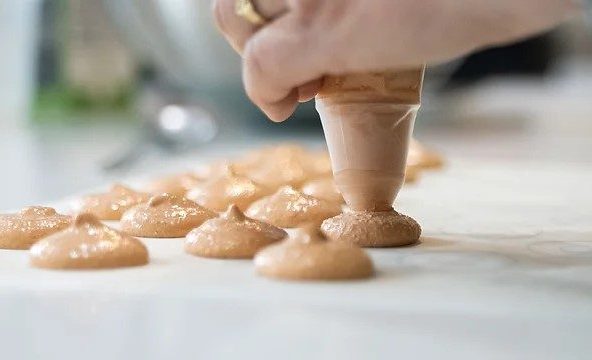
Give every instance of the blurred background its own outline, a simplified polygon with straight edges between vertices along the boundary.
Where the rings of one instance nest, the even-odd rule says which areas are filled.
[[[126,176],[170,171],[181,165],[265,143],[294,139],[321,147],[323,139],[319,120],[312,103],[302,106],[291,120],[281,124],[272,124],[249,102],[242,90],[239,59],[213,26],[209,0],[1,0],[0,8],[0,160],[3,170],[0,191],[1,206],[6,209],[57,199]],[[423,107],[416,124],[416,137],[452,158],[459,157],[521,161],[592,162],[592,30],[587,17],[583,16],[548,33],[507,46],[485,50],[448,64],[430,68],[427,73]]]

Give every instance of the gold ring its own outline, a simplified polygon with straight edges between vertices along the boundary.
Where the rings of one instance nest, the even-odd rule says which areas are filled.
[[[267,23],[267,19],[258,13],[252,1],[250,0],[236,0],[235,5],[235,11],[236,15],[240,16],[252,24],[257,26],[261,26]]]

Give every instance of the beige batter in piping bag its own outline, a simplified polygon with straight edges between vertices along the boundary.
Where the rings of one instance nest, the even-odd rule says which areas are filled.
[[[351,210],[387,211],[392,209],[392,205],[404,181],[407,155],[415,118],[421,102],[421,94],[425,65],[419,65],[415,68],[405,70],[341,75],[325,77],[323,86],[316,98],[316,108],[320,114],[331,159],[336,185]],[[265,2],[257,2],[256,10],[266,19],[273,19],[287,9],[286,0],[270,0]]]
[[[424,66],[409,70],[330,76],[325,78],[323,86],[316,99],[316,108],[320,115],[331,159],[336,184],[350,208],[354,210],[379,211],[389,211],[404,181],[407,154],[416,115],[420,105]]]

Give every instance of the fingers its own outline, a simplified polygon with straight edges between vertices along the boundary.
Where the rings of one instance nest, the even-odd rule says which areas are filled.
[[[213,7],[214,18],[219,29],[225,36],[234,49],[241,54],[247,40],[258,30],[258,27],[250,23],[246,20],[236,14],[235,5],[236,7],[236,0],[215,0]],[[276,19],[286,13],[288,8],[285,0],[253,0],[258,12],[267,19]]]
[[[273,121],[282,121],[286,119],[292,114],[300,100],[307,100],[314,96],[320,87],[319,79],[324,72],[324,51],[316,51],[322,47],[320,38],[310,39],[306,29],[293,14],[288,14],[257,32],[246,44],[243,56],[243,78],[246,91],[250,99]]]
[[[269,70],[269,65],[276,60],[272,59],[266,60],[260,57],[267,57],[266,53],[275,52],[274,45],[266,45],[266,38],[270,37],[269,43],[280,40],[282,36],[264,35],[262,40],[256,40],[255,42],[262,41],[264,45],[251,45],[257,49],[249,51],[248,59],[244,61],[245,86],[250,97],[273,120],[280,121],[290,116],[299,102],[305,102],[313,99],[319,89],[321,84],[320,80],[304,80],[301,87],[289,85],[281,91],[277,90],[283,81],[282,76],[289,84],[292,77],[283,75],[283,67],[280,63],[294,61],[288,58],[281,60],[282,54],[277,54],[278,65],[273,65],[274,70]],[[215,0],[213,10],[217,26],[225,36],[231,45],[237,52],[242,54],[249,39],[260,29],[234,13],[236,0]],[[255,0],[257,8],[265,17],[276,20],[286,14],[287,6],[286,0]],[[265,33],[276,31],[268,29],[270,27],[275,28],[278,24],[272,23],[263,28]],[[274,80],[268,85],[273,85],[275,90],[266,90],[268,83],[260,82]],[[294,45],[290,46],[288,40],[286,50],[291,52],[290,47],[298,50]],[[282,23],[295,25],[294,21],[285,21],[278,19]],[[286,29],[283,36],[292,35]],[[258,48],[272,46],[267,50]],[[299,42],[294,36],[292,42]],[[264,55],[254,55],[262,51]]]
[[[239,16],[235,12],[235,6],[236,0],[215,0],[213,7],[213,11],[216,24],[219,29],[224,35],[233,48],[240,54],[243,50],[245,43],[256,31],[257,27]]]
[[[322,85],[322,79],[315,79],[303,85],[298,88],[298,101],[301,103],[307,102],[311,100],[316,96],[320,89]]]

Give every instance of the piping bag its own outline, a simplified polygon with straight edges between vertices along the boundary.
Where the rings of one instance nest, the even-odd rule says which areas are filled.
[[[320,115],[331,159],[335,182],[349,207],[354,210],[381,211],[391,210],[395,199],[404,182],[407,153],[416,115],[421,102],[421,93],[425,66],[421,65],[408,70],[326,76],[321,90],[316,98],[316,108]],[[262,3],[258,10],[268,19],[275,18],[288,9],[286,0],[273,0]]]
[[[323,85],[316,99],[316,108],[320,115],[332,165],[336,185],[342,194],[348,206],[354,211],[389,211],[404,182],[407,154],[417,112],[421,103],[421,93],[425,66],[420,66],[413,69],[398,71],[352,74],[325,77]]]
[[[420,65],[415,68],[405,70],[341,75],[325,77],[320,91],[316,98],[316,108],[320,115],[332,165],[335,183],[351,210],[384,211],[391,210],[394,201],[405,180],[405,167],[413,125],[421,102],[421,91],[425,66]],[[287,0],[271,0],[260,3],[257,10],[268,19],[276,18],[287,10]]]

